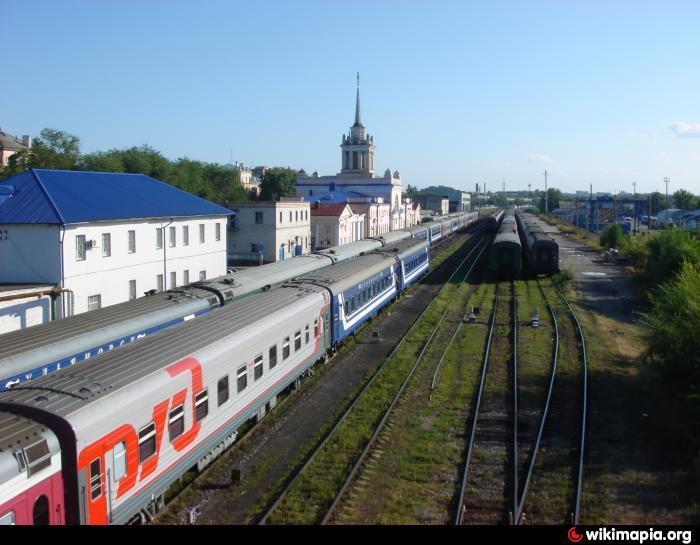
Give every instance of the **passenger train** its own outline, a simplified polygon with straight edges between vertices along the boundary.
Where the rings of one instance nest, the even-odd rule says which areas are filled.
[[[550,236],[546,234],[531,214],[516,213],[518,227],[525,253],[528,270],[534,274],[555,274],[559,269],[559,246]]]
[[[430,239],[406,238],[353,258],[297,276],[284,284],[236,298],[194,320],[182,321],[140,341],[100,355],[91,364],[70,366],[0,392],[0,524],[114,524],[149,520],[163,504],[165,490],[193,466],[203,468],[236,439],[241,424],[263,415],[276,403],[277,395],[304,375],[315,362],[322,361],[353,332],[428,271]]]
[[[522,248],[518,232],[516,221],[513,212],[506,212],[503,216],[502,222],[494,239],[491,248],[489,259],[490,270],[498,277],[505,278],[513,278],[518,277],[522,269]]]
[[[86,360],[155,333],[202,316],[233,301],[273,287],[300,276],[375,250],[389,247],[397,241],[421,237],[432,245],[457,230],[465,228],[477,220],[478,212],[451,214],[439,220],[403,230],[390,232],[376,238],[361,240],[353,243],[317,251],[309,255],[294,257],[287,260],[233,272],[224,276],[152,294],[138,299],[21,330],[0,335],[0,390]]]

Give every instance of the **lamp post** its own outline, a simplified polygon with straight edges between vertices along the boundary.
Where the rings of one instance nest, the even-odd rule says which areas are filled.
[[[666,207],[666,212],[665,223],[668,224],[668,222],[669,216],[668,218],[669,211],[668,190],[668,185],[670,181],[670,177],[664,177],[663,181],[666,185],[666,197],[665,204],[667,208]]]
[[[637,182],[632,182],[633,188],[633,206],[634,214],[633,233],[636,234],[637,232],[637,216],[636,195],[636,188]]]

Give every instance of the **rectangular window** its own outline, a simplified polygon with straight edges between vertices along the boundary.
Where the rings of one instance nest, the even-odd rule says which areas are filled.
[[[113,478],[116,483],[123,478],[126,474],[126,449],[125,442],[122,441],[116,444],[113,449]]]
[[[155,454],[156,450],[156,430],[155,423],[151,423],[139,431],[139,463],[143,462]]]
[[[136,248],[135,247],[135,230],[129,230],[128,233],[128,253],[135,253]]]
[[[305,328],[305,343],[308,344],[310,339],[310,328],[308,324],[307,324]]]
[[[199,241],[200,243],[204,243],[205,241],[205,224],[199,224]]]
[[[169,425],[168,423],[169,437],[171,442],[178,437],[184,432],[185,425],[184,418],[184,405],[181,404],[170,411],[169,416]]]
[[[318,319],[315,319],[314,322],[314,337],[318,337],[319,333],[319,328]]]
[[[293,213],[290,209],[289,214],[289,221],[290,223],[294,220],[292,219],[293,217]]]
[[[255,360],[254,361],[254,380],[258,380],[263,374],[263,357],[261,353],[260,355],[256,356]]]
[[[295,352],[299,350],[301,347],[301,330],[300,330],[295,333]]]
[[[208,414],[208,389],[204,389],[195,396],[195,421],[198,422],[204,419]]]
[[[247,386],[247,369],[246,365],[242,365],[244,366],[239,367],[237,371],[237,393],[243,392]]]
[[[215,237],[216,241],[220,241],[221,239],[221,225],[220,223],[216,223],[215,226]]]
[[[111,257],[111,235],[108,233],[102,233],[102,257]]]
[[[228,401],[229,397],[229,379],[228,375],[219,380],[217,384],[217,391],[218,405],[219,407]]]
[[[0,517],[0,526],[5,526],[16,525],[16,520],[15,513],[14,511],[10,511],[5,514],[1,516]]]
[[[280,210],[279,215],[279,223],[281,224],[283,221],[283,214]]]
[[[255,214],[255,223],[258,224],[263,224],[263,212],[261,211],[256,211]]]
[[[101,308],[101,295],[99,294],[97,295],[93,295],[88,297],[88,311],[92,311]]]
[[[348,301],[345,301],[344,304],[344,313],[346,317],[349,315],[349,305]]]
[[[206,270],[205,272],[204,270],[199,272],[199,280],[202,281],[206,280]]]
[[[136,298],[136,280],[130,280],[129,283],[129,300],[137,299]]]
[[[172,226],[170,227],[169,228],[169,246],[171,247],[175,247],[176,245],[176,227]]]
[[[163,276],[164,275],[160,274],[158,275],[157,276],[157,286],[156,288],[158,292],[162,292],[163,290]]]
[[[269,348],[269,369],[273,369],[276,366],[277,362],[277,345],[275,345]]]
[[[298,211],[295,211],[295,221],[298,222],[299,220],[299,218]]]
[[[163,245],[163,229],[161,228],[156,228],[156,248],[158,249],[162,249]]]
[[[100,497],[102,493],[102,483],[101,460],[100,458],[95,458],[90,464],[90,494],[92,501]]]
[[[177,286],[176,277],[176,272],[171,272],[170,275],[170,281],[169,288],[172,289],[176,287]]]
[[[285,337],[283,343],[283,360],[285,360],[289,358],[290,352],[290,337]]]
[[[189,270],[184,270],[183,273],[183,284],[185,285],[189,284]]]
[[[85,260],[86,254],[86,246],[85,235],[76,235],[76,260]]]
[[[189,228],[188,226],[184,226],[182,227],[182,231],[183,245],[185,246],[189,245]]]

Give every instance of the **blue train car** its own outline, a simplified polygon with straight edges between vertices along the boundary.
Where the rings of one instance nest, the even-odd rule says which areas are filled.
[[[429,230],[429,238],[431,245],[432,245],[443,237],[443,233],[442,224],[438,222],[430,222],[426,224]]]
[[[399,287],[399,291],[403,291],[407,289],[409,285],[417,281],[428,272],[430,261],[430,246],[428,241],[420,239],[406,239],[377,251],[377,252],[392,256],[396,258],[395,273],[398,280]]]
[[[429,228],[427,224],[422,224],[412,227],[408,228],[407,230],[410,234],[411,238],[416,239],[423,239],[429,241]]]

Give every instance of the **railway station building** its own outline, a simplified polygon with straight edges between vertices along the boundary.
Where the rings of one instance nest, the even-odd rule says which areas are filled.
[[[0,285],[15,284],[50,286],[60,293],[54,314],[57,318],[73,315],[137,298],[152,290],[161,291],[203,279],[226,274],[226,241],[229,210],[145,175],[131,174],[31,169],[0,182]],[[10,305],[2,308],[4,315],[21,310]],[[23,323],[22,319],[7,319],[9,323]]]

